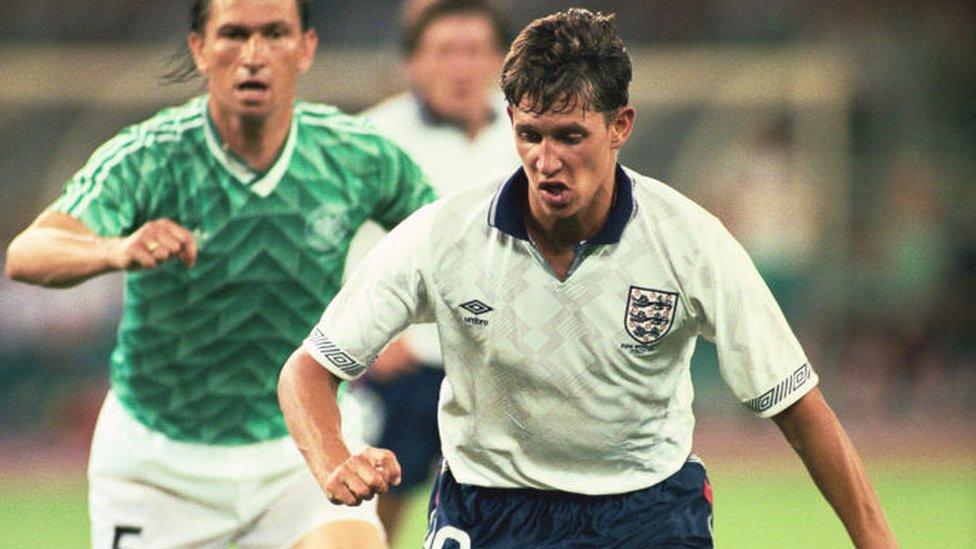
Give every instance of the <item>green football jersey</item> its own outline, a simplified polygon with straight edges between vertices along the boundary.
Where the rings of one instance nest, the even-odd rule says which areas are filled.
[[[287,433],[275,393],[280,368],[339,289],[350,239],[365,220],[372,219],[389,229],[435,196],[421,172],[403,151],[373,131],[366,122],[327,106],[296,101],[289,135],[277,159],[268,171],[256,172],[224,146],[208,115],[206,95],[126,129],[98,149],[51,208],[76,217],[101,236],[124,236],[149,221],[167,217],[194,232],[199,250],[194,268],[173,259],[155,269],[127,272],[124,309],[111,362],[111,386],[126,409],[144,425],[177,440],[222,445],[241,444],[281,437]]]

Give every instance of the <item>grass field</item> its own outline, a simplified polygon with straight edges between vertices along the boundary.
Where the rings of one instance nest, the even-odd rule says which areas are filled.
[[[831,548],[850,547],[842,528],[801,467],[777,462],[767,467],[750,469],[738,464],[710,464],[710,474],[715,490],[715,538],[717,547],[748,548]],[[870,465],[869,470],[900,543],[905,548],[976,548],[976,472],[971,463],[893,463],[884,466]],[[6,549],[35,548],[86,548],[88,533],[84,481],[77,478],[46,480],[4,477],[0,478],[0,546]],[[424,532],[426,494],[417,494],[408,527],[396,541],[395,548],[419,548]]]

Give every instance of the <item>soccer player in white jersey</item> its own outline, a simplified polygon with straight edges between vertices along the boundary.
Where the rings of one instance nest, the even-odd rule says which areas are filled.
[[[379,131],[405,149],[428,177],[440,197],[481,181],[503,181],[520,163],[512,139],[503,96],[496,84],[510,39],[508,23],[501,12],[483,0],[416,0],[406,3],[401,40],[409,91],[387,99],[362,114],[373,122]],[[346,393],[349,405],[358,405],[368,419],[367,443],[395,451],[401,466],[401,483],[379,498],[377,509],[391,539],[395,537],[410,492],[427,484],[441,457],[435,410],[443,374],[436,330],[433,324],[411,326],[405,337],[395,340],[374,364],[369,374]],[[353,241],[347,273],[383,233],[374,224],[365,225]]]
[[[616,164],[619,151],[631,133],[636,112],[627,99],[632,65],[609,16],[573,9],[534,21],[516,39],[505,61],[502,80],[522,167],[502,185],[482,185],[445,198],[411,216],[370,252],[282,371],[278,393],[289,428],[330,499],[354,505],[382,489],[387,464],[348,454],[334,397],[339,380],[359,377],[386,342],[409,322],[437,321],[446,375],[440,395],[439,416],[444,465],[432,493],[428,547],[711,547],[711,492],[702,463],[692,455],[693,416],[690,359],[699,335],[716,342],[722,375],[736,398],[761,417],[774,419],[859,547],[893,547],[893,535],[855,449],[816,386],[818,377],[746,253],[717,219],[666,185]]]
[[[6,275],[28,282],[53,286],[72,285],[107,271],[126,270],[126,295],[116,348],[111,357],[111,390],[99,415],[88,468],[93,547],[308,547],[385,547],[383,531],[372,504],[354,508],[329,504],[289,436],[275,396],[279,368],[338,289],[351,236],[366,219],[373,219],[388,229],[435,196],[420,170],[401,149],[366,124],[331,107],[296,100],[296,80],[313,62],[317,42],[305,0],[195,0],[191,7],[188,72],[206,77],[208,93],[130,127],[98,149],[66,186],[63,195],[9,246]],[[363,447],[364,454],[387,462],[386,480],[394,484],[399,474],[391,454]]]

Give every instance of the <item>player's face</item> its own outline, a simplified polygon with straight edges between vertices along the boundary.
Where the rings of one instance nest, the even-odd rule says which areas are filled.
[[[472,110],[482,112],[489,101],[489,96],[503,61],[503,55],[497,42],[491,22],[483,15],[460,13],[442,16],[428,25],[420,39],[416,50],[407,62],[406,69],[412,86],[437,116],[451,120],[467,120]]]
[[[599,215],[604,207],[608,209],[612,197],[618,152],[627,140],[632,130],[635,112],[632,106],[620,107],[609,119],[602,113],[588,109],[578,100],[572,110],[536,114],[529,111],[531,103],[524,98],[521,105],[507,109],[513,125],[516,144],[529,184],[529,202],[531,213],[539,220],[553,220],[573,218],[585,219],[591,214]]]
[[[302,31],[296,0],[213,0],[203,35],[191,33],[189,41],[198,69],[207,78],[211,104],[223,114],[265,118],[277,110],[288,109],[294,100],[297,76],[308,69],[313,61],[317,40],[314,30]]]

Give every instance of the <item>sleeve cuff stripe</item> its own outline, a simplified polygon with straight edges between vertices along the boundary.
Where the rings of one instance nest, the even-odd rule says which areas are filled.
[[[756,413],[762,413],[772,408],[796,391],[807,384],[813,378],[813,373],[812,369],[808,363],[804,363],[789,376],[777,385],[756,398],[746,401],[745,405]]]
[[[316,326],[306,340],[306,345],[316,352],[320,357],[325,359],[338,370],[336,373],[349,378],[355,378],[362,374],[366,369],[366,365],[362,364],[340,349]]]

